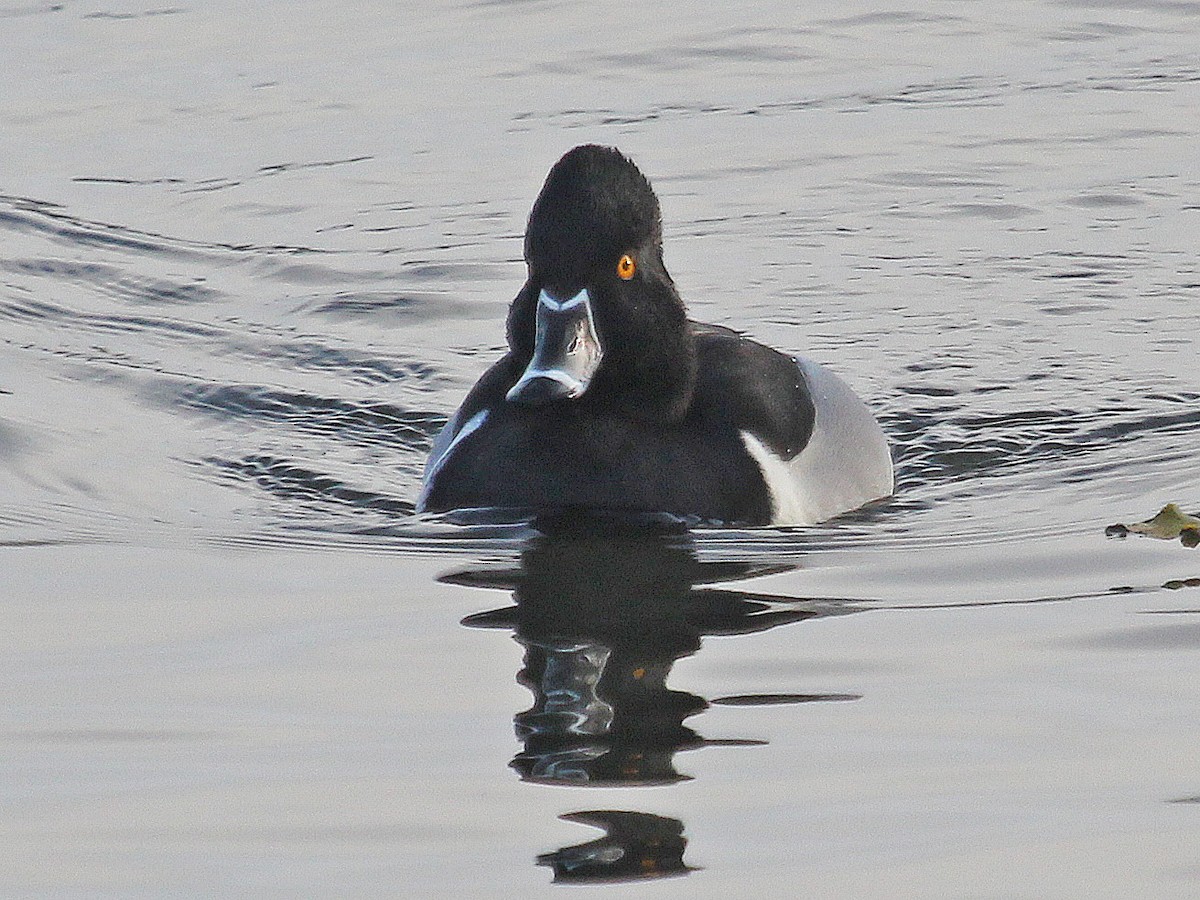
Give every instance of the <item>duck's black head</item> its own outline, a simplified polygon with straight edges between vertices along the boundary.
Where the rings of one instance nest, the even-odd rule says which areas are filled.
[[[568,152],[552,168],[530,214],[524,245],[529,277],[508,313],[508,337],[512,354],[525,371],[509,392],[510,401],[533,405],[562,402],[616,410],[637,416],[676,419],[686,410],[695,378],[695,353],[683,305],[663,263],[661,221],[658,201],[649,183],[636,166],[616,149],[584,144]]]

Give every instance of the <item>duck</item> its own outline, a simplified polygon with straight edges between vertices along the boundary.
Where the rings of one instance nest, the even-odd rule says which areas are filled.
[[[509,307],[506,324],[507,352],[481,376],[433,442],[424,471],[417,512],[438,513],[466,510],[590,511],[619,514],[663,514],[697,522],[752,526],[816,524],[892,494],[894,484],[889,442],[869,408],[839,376],[808,358],[782,353],[727,327],[692,321],[664,263],[661,207],[649,179],[617,148],[588,144],[572,148],[553,165],[531,209],[524,238],[527,278]]]

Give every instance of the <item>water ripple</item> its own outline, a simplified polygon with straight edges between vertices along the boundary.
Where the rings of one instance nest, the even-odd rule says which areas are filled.
[[[224,297],[221,292],[197,283],[184,283],[125,272],[116,266],[93,262],[81,262],[47,258],[0,260],[0,270],[61,281],[90,288],[121,301],[149,305],[187,305],[213,302]]]
[[[381,402],[361,402],[283,390],[262,385],[193,383],[182,385],[159,400],[172,408],[190,409],[212,416],[224,422],[237,419],[248,419],[260,422],[285,424],[296,432],[338,437],[339,441],[362,446],[394,446],[421,452],[427,451],[435,434],[445,424],[445,417],[428,412],[404,410],[392,404]]]
[[[265,455],[250,455],[240,459],[205,458],[202,463],[229,479],[252,483],[276,498],[305,505],[305,510],[292,510],[296,514],[306,515],[313,506],[328,514],[331,505],[343,507],[353,513],[366,512],[385,514],[390,517],[412,515],[416,506],[411,502],[352,487],[342,481],[327,474],[316,471],[298,462]]]
[[[118,332],[142,332],[151,331],[185,338],[206,337],[217,337],[224,333],[221,329],[193,322],[141,315],[115,314],[96,314],[79,312],[51,302],[38,300],[17,300],[0,302],[0,317],[12,320],[24,320],[56,326],[66,325],[97,333]]]

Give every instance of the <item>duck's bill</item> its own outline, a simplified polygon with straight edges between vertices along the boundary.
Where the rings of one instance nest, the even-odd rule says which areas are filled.
[[[536,334],[533,358],[521,377],[505,396],[510,401],[532,405],[563,399],[574,399],[584,395],[600,363],[603,353],[596,331],[589,292],[585,288],[567,300],[557,300],[544,290],[540,291],[536,311]]]

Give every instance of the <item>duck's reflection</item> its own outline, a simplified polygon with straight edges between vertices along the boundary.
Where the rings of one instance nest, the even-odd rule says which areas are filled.
[[[629,523],[561,521],[537,523],[542,534],[526,545],[517,570],[460,572],[443,578],[453,583],[512,590],[517,604],[465,618],[468,626],[511,629],[526,652],[518,680],[534,694],[532,707],[515,715],[516,731],[524,747],[510,764],[524,780],[557,785],[648,785],[672,783],[687,778],[675,769],[675,753],[700,746],[757,744],[755,740],[706,740],[683,722],[709,705],[704,698],[666,686],[674,662],[699,650],[703,636],[747,634],[802,620],[849,610],[830,604],[803,604],[783,598],[701,586],[785,570],[791,567],[699,561],[688,534]],[[556,878],[623,879],[684,873],[682,822],[637,812],[592,811],[564,817],[605,828],[606,837],[539,857],[539,862],[555,867]],[[768,694],[725,698],[723,702],[745,704],[853,698],[844,695]]]

